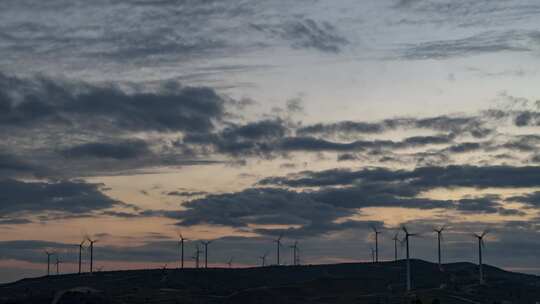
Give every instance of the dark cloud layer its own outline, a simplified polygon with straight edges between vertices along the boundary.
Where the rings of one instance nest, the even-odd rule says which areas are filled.
[[[519,167],[505,166],[479,166],[455,165],[444,167],[421,167],[411,170],[394,170],[382,168],[363,169],[356,171],[337,169],[316,172],[310,171],[304,172],[299,176],[290,178],[284,177],[274,177],[263,179],[259,184],[268,185],[272,184],[279,185],[285,185],[291,187],[310,187],[325,186],[348,185],[359,181],[382,182],[406,182],[415,187],[430,188],[441,187],[445,188],[452,187],[473,187],[477,188],[498,187],[502,188],[523,187],[535,187],[539,186],[540,167],[532,166]]]
[[[536,167],[493,167],[453,166],[451,167],[426,167],[409,171],[403,170],[392,170],[381,168],[356,171],[342,170],[330,170],[318,172],[303,172],[290,178],[284,177],[267,178],[260,181],[260,185],[277,185],[291,187],[321,187],[313,190],[301,190],[266,188],[250,188],[240,192],[206,196],[186,203],[184,211],[164,213],[165,216],[181,220],[180,225],[212,224],[243,228],[253,225],[290,225],[294,227],[284,230],[301,235],[314,235],[347,229],[357,224],[348,221],[336,224],[338,220],[354,215],[364,207],[393,207],[427,209],[442,209],[474,214],[525,215],[520,210],[504,208],[498,195],[490,194],[478,197],[467,197],[456,200],[447,200],[426,198],[421,196],[423,192],[437,188],[468,187],[484,188],[493,187],[497,188],[534,187],[540,186],[538,179],[540,169]],[[531,204],[537,204],[535,195],[509,199]],[[254,230],[259,233],[273,235],[285,229],[266,228]]]
[[[38,123],[60,124],[66,127],[82,124],[88,127],[101,128],[107,127],[127,131],[208,131],[214,128],[214,120],[219,120],[224,113],[223,99],[210,88],[180,87],[172,83],[164,85],[161,89],[155,92],[137,92],[129,93],[110,84],[101,86],[85,83],[72,83],[40,77],[33,79],[19,78],[0,74],[0,109],[0,125],[15,127],[26,127]]]
[[[100,190],[101,185],[74,181],[44,182],[27,182],[8,179],[0,181],[0,215],[5,216],[16,216],[22,214],[26,214],[33,215],[42,213],[55,212],[77,215],[89,213],[103,209],[108,209],[121,203],[106,196]]]
[[[473,137],[480,138],[487,136],[492,132],[485,124],[480,117],[463,115],[459,116],[442,115],[425,118],[399,118],[387,119],[376,122],[369,122],[345,121],[325,124],[321,123],[305,126],[298,129],[297,133],[304,136],[308,135],[345,136],[359,134],[376,134],[398,129],[424,129],[442,132],[447,132],[453,136],[462,135],[472,135]]]
[[[108,83],[100,84],[51,78],[42,75],[26,78],[0,74],[0,127],[5,133],[0,149],[4,151],[0,156],[0,175],[13,178],[27,176],[56,178],[77,177],[107,171],[112,172],[127,171],[152,166],[197,163],[199,155],[190,154],[189,148],[179,151],[165,151],[169,141],[163,139],[168,133],[193,132],[208,134],[226,117],[226,100],[209,87],[184,87],[174,82],[163,82],[151,87],[131,85],[119,86]],[[154,132],[158,139],[152,140],[139,135],[145,132]],[[98,159],[107,160],[101,164]]]
[[[78,158],[91,157],[100,158],[125,159],[136,158],[150,153],[147,143],[143,141],[124,141],[126,142],[110,143],[89,143],[76,146],[60,151],[66,158]]]
[[[303,152],[316,152],[327,151],[348,152],[387,149],[401,149],[431,145],[448,144],[452,142],[454,136],[445,134],[425,136],[414,136],[405,138],[401,141],[383,140],[358,140],[345,142],[330,140],[321,137],[304,135],[305,134],[321,135],[321,133],[336,132],[341,134],[359,130],[361,134],[364,129],[364,123],[350,123],[329,126],[317,125],[301,128],[296,131],[294,127],[288,126],[283,120],[263,120],[229,127],[217,133],[191,133],[186,135],[180,144],[195,145],[200,145],[213,148],[217,153],[228,154],[236,156],[249,155],[269,156],[298,151]],[[422,120],[415,123],[437,130],[442,128],[439,124]],[[447,130],[452,130],[459,127],[451,125]],[[383,131],[382,127],[376,129]],[[297,135],[293,136],[295,130]]]
[[[204,223],[232,226],[237,227],[244,227],[248,224],[283,224],[307,226],[330,222],[338,217],[350,215],[349,211],[335,207],[313,199],[308,196],[294,192],[280,189],[262,188],[264,189],[250,189],[237,193],[210,195],[202,199],[190,201],[184,205],[188,210],[175,213],[182,221],[182,225],[190,225]]]
[[[0,179],[5,178],[23,176],[42,176],[48,173],[48,169],[46,169],[41,166],[22,160],[21,158],[11,154],[0,153]]]
[[[233,121],[227,110],[230,99],[216,93],[213,89],[205,87],[184,87],[167,81],[152,89],[142,90],[132,86],[120,87],[107,84],[102,85],[53,79],[42,76],[23,78],[0,74],[0,125],[9,131],[4,145],[7,152],[0,155],[0,173],[7,177],[28,176],[43,176],[46,169],[36,168],[35,163],[49,163],[65,175],[70,166],[90,175],[107,169],[116,172],[170,164],[183,164],[187,161],[223,156],[238,158],[264,158],[288,157],[295,153],[311,152],[316,153],[327,152],[350,156],[338,159],[352,161],[362,159],[384,163],[403,163],[412,161],[421,166],[448,164],[455,160],[453,155],[482,151],[508,150],[512,152],[533,153],[540,142],[531,136],[498,137],[499,143],[492,140],[499,134],[494,121],[509,118],[522,121],[518,126],[534,125],[534,119],[517,119],[527,113],[530,117],[538,114],[534,111],[489,111],[475,115],[442,115],[423,118],[399,117],[372,122],[344,121],[306,125],[292,121],[289,117],[273,118],[244,122]],[[412,132],[427,131],[431,134],[388,140],[382,133],[404,129]],[[140,132],[156,132],[157,139],[144,141],[133,135]],[[118,160],[101,166],[95,159]],[[171,140],[166,133],[177,132],[179,140]],[[519,155],[524,159],[535,160],[533,155]],[[17,159],[7,159],[8,155],[17,155]],[[416,149],[409,153],[406,149]]]

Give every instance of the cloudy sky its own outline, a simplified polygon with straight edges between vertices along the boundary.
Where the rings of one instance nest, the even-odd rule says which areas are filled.
[[[224,265],[232,256],[237,266],[257,265],[259,256],[271,251],[270,262],[275,263],[272,238],[284,234],[284,263],[291,263],[289,245],[299,239],[302,263],[326,263],[371,260],[371,224],[381,228],[381,259],[393,259],[393,237],[400,224],[423,234],[412,243],[413,257],[436,260],[434,228],[445,224],[444,261],[476,261],[473,232],[491,230],[486,242],[486,262],[508,269],[540,274],[540,152],[540,38],[538,1],[394,0],[372,1],[274,0],[96,0],[4,0],[0,4],[0,282],[28,276],[42,275],[46,268],[44,250],[54,250],[62,257],[64,272],[76,271],[76,247],[86,234],[96,238],[96,265],[104,270],[176,266],[178,232],[189,239],[186,245],[188,264],[199,240],[215,240],[210,246],[210,265]]]

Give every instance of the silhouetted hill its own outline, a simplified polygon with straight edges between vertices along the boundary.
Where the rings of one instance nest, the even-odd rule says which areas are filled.
[[[445,264],[442,272],[436,264],[418,260],[412,260],[413,293],[405,294],[405,262],[359,263],[325,265],[277,266],[237,269],[214,268],[208,269],[186,269],[117,271],[78,275],[74,274],[28,279],[0,286],[0,303],[197,303],[409,303],[417,297],[424,303],[431,303],[436,298],[442,303],[528,303],[540,302],[540,277],[510,272],[485,265],[486,285],[478,285],[477,265],[469,263],[459,263]]]

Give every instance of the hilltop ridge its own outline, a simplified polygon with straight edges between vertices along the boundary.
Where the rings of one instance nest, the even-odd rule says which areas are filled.
[[[79,275],[73,274],[26,279],[0,286],[0,303],[146,303],[402,303],[418,298],[424,303],[431,303],[435,298],[444,303],[489,303],[505,301],[512,303],[534,303],[540,299],[540,277],[507,271],[485,264],[486,285],[478,285],[477,265],[469,263],[457,263],[445,264],[440,272],[438,265],[420,260],[412,260],[413,292],[406,294],[405,289],[405,260],[395,262],[330,264],[320,265],[256,267],[252,268],[166,269],[115,271]]]

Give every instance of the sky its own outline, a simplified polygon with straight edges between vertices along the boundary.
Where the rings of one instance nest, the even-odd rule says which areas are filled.
[[[474,234],[488,229],[484,261],[508,270],[540,274],[540,134],[540,56],[539,3],[531,0],[383,0],[379,1],[263,0],[94,0],[3,0],[0,7],[0,283],[46,273],[46,250],[57,252],[63,273],[76,271],[78,244],[87,236],[98,240],[95,246],[96,269],[107,270],[178,266],[178,234],[186,236],[186,266],[193,267],[192,255],[200,241],[209,240],[209,265],[224,266],[232,257],[235,267],[255,266],[267,252],[269,263],[276,263],[274,239],[283,234],[282,263],[292,263],[290,246],[297,240],[302,264],[370,261],[374,238],[370,227],[380,228],[380,260],[394,258],[394,236],[402,225],[421,235],[411,240],[412,257],[436,261],[436,228],[444,225],[443,262],[477,261]],[[88,252],[85,248],[83,267],[88,270]]]

